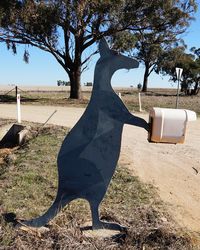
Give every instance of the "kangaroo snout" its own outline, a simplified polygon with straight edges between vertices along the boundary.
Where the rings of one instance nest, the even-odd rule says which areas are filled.
[[[134,59],[132,59],[133,62],[132,63],[133,67],[131,68],[138,68],[139,66],[139,62]]]
[[[127,70],[128,69],[138,68],[139,66],[139,62],[137,60],[130,58],[128,58]]]
[[[129,70],[134,68],[138,68],[139,67],[139,63],[138,61],[134,59],[123,55],[119,55],[117,59],[116,57],[115,60],[116,64],[118,63],[118,69],[123,68]],[[118,58],[118,62],[117,61]]]

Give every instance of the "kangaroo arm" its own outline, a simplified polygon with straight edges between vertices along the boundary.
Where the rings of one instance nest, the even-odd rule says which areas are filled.
[[[121,100],[117,95],[115,95],[108,93],[102,93],[105,95],[102,95],[102,96],[107,99],[102,100],[102,104],[103,103],[107,102],[104,100],[108,100],[110,101],[110,105],[109,106],[107,105],[102,108],[103,113],[104,112],[110,117],[118,121],[126,124],[133,125],[143,128],[148,132],[149,132],[150,128],[149,123],[148,123],[142,118],[132,115]]]
[[[148,124],[143,118],[142,118],[135,116],[130,113],[130,115],[126,122],[126,124],[132,125],[143,128],[148,132],[149,132],[150,128],[149,122]]]

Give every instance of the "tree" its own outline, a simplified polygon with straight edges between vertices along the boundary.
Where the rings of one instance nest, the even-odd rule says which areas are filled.
[[[171,1],[166,0],[165,2],[158,0],[154,1],[148,21],[146,20],[139,26],[137,32],[132,32],[130,28],[128,34],[121,39],[120,35],[118,33],[113,39],[117,48],[121,47],[123,51],[127,51],[144,64],[145,68],[142,91],[146,92],[148,85],[148,78],[153,71],[159,73],[159,69],[158,65],[164,60],[163,54],[171,49],[175,46],[177,46],[177,42],[181,42],[178,35],[184,32],[192,19],[192,15],[196,9],[197,5],[194,1]]]
[[[58,80],[57,82],[57,86],[70,86],[70,82],[62,81],[63,80]]]
[[[92,46],[104,36],[109,36],[117,32],[124,30],[130,25],[135,26],[142,20],[148,17],[141,15],[143,9],[147,9],[146,4],[147,0],[139,4],[138,1],[120,0],[108,0],[104,1],[92,0],[44,0],[20,0],[8,1],[2,0],[0,4],[1,22],[0,36],[2,40],[7,42],[8,46],[13,45],[17,43],[30,45],[52,54],[57,61],[64,69],[68,75],[71,85],[70,98],[80,98],[80,87],[81,73],[86,67],[92,55],[96,53],[96,50],[91,51]],[[29,54],[25,48],[25,59],[27,62]],[[126,20],[127,16],[131,16],[130,21]]]
[[[194,85],[193,94],[196,95],[199,93],[200,89],[200,48],[197,48],[197,50],[195,47],[191,48],[191,52],[192,51],[194,55],[195,61],[193,64],[191,68],[192,73],[192,77],[191,81],[193,81]]]
[[[12,3],[14,2],[10,0],[4,1],[6,0],[2,0],[0,3],[0,27],[11,24],[10,23],[12,18],[11,17],[12,10],[15,5],[16,7],[16,3]],[[9,49],[12,49],[13,53],[16,54],[16,46],[14,42],[9,43],[11,42],[6,41],[8,50]],[[3,42],[4,40],[4,35],[1,31],[0,33],[0,42]]]
[[[185,94],[190,94],[194,95],[198,94],[200,85],[200,60],[197,49],[193,48],[191,50],[192,53],[187,53],[185,47],[177,47],[167,52],[163,55],[165,59],[159,66],[162,73],[162,74],[166,74],[170,75],[170,80],[172,81],[176,81],[177,79],[175,68],[178,67],[183,69],[182,77],[181,82],[181,90],[185,92]],[[190,91],[191,89],[192,87],[192,91]]]

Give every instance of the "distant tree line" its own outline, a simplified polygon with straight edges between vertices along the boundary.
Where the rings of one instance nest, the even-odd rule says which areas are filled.
[[[71,85],[70,81],[66,81],[58,80],[57,82],[57,86],[70,86]],[[91,82],[87,82],[83,84],[85,85],[83,86],[93,86],[93,83]]]
[[[6,43],[8,49],[12,49],[13,53],[17,53],[16,44],[29,45],[35,47],[51,54],[66,72],[69,78],[70,86],[70,98],[80,98],[80,92],[81,74],[86,69],[91,58],[97,51],[95,46],[102,37],[108,37],[114,48],[120,51],[136,58],[145,66],[145,70],[142,91],[147,91],[148,85],[148,78],[153,71],[157,73],[170,74],[174,70],[168,67],[179,65],[178,61],[172,60],[176,63],[166,64],[168,57],[174,55],[170,52],[175,50],[184,44],[179,37],[186,30],[190,23],[197,8],[197,2],[194,0],[158,0],[152,1],[146,0],[142,1],[130,0],[109,0],[105,1],[89,0],[76,1],[66,0],[0,0],[0,41]],[[25,46],[24,55],[25,62],[28,62],[29,56],[28,46]],[[190,74],[190,79],[184,82],[189,84],[193,79],[191,75],[198,71],[195,67]],[[194,61],[198,59],[197,52],[192,60]]]
[[[70,86],[70,82],[69,81],[65,81],[59,80],[57,82],[57,86]]]

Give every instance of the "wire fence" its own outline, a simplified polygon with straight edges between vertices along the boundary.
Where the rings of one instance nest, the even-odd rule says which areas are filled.
[[[17,94],[19,93],[22,94],[20,93],[25,93],[27,92],[23,90],[17,86],[16,86],[7,92],[3,94],[5,96],[10,94],[14,92],[15,93],[15,97],[17,98]]]

